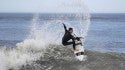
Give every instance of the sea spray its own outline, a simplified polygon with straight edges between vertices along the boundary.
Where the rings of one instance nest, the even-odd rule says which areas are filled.
[[[1,56],[0,60],[2,65],[0,65],[0,69],[3,70],[13,69],[17,70],[21,68],[22,66],[23,65],[32,64],[33,61],[41,60],[40,57],[43,57],[46,52],[45,50],[49,47],[48,46],[50,47],[50,45],[61,45],[61,38],[62,38],[64,33],[64,29],[62,23],[65,23],[68,29],[68,27],[70,27],[74,28],[74,32],[77,36],[81,36],[85,38],[87,35],[88,29],[90,22],[90,16],[88,12],[83,4],[84,3],[80,1],[82,0],[71,0],[74,2],[63,2],[63,1],[59,3],[60,5],[56,4],[58,5],[55,7],[60,7],[60,9],[57,9],[57,11],[61,9],[61,8],[65,9],[60,13],[55,13],[57,14],[51,13],[46,17],[43,18],[44,20],[41,19],[40,13],[35,14],[33,18],[31,24],[32,22],[31,27],[30,34],[24,41],[17,43],[15,48],[1,48],[0,55]],[[54,57],[59,58],[58,56],[55,56],[52,54]],[[55,49],[53,49],[50,51],[54,50],[55,52]],[[61,53],[60,55],[63,57]],[[71,11],[72,10],[74,11]],[[51,15],[52,14],[54,15]]]
[[[31,39],[27,39],[22,42],[18,43],[17,43],[15,48],[8,48],[4,47],[0,48],[0,58],[1,56],[0,61],[1,66],[0,64],[0,70],[5,70],[12,69],[16,70],[20,69],[21,66],[24,65],[30,64],[34,61],[39,60],[39,59],[43,54],[44,50],[43,50],[45,46],[44,40],[43,42],[41,39],[37,40],[37,39],[33,37],[34,36],[36,35],[32,35],[32,37]],[[37,21],[38,18],[36,16],[34,17],[33,18],[33,24],[35,24],[35,21],[34,23],[35,19]],[[32,29],[36,30],[33,28],[31,28],[31,33],[32,31]],[[36,27],[35,25],[33,26]]]

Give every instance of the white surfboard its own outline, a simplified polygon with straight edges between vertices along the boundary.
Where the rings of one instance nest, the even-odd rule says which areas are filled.
[[[76,59],[78,59],[80,61],[85,61],[87,57],[84,52],[84,48],[81,44],[77,44],[75,47],[74,54]],[[75,41],[76,43],[80,43],[82,41]]]

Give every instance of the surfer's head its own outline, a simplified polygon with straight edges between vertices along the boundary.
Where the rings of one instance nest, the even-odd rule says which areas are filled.
[[[73,28],[70,27],[68,30],[70,33],[73,33]]]

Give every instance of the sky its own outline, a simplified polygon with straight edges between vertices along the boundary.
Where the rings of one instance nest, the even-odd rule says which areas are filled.
[[[90,11],[92,13],[125,13],[125,0],[0,0],[0,12],[4,13],[9,12],[9,13],[14,12],[14,13],[17,12],[24,12],[28,13],[35,12],[48,13],[53,12],[57,13],[55,12],[76,12],[84,10],[83,11],[87,10],[85,11]]]

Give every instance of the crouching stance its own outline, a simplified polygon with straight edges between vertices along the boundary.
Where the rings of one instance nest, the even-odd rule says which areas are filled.
[[[68,31],[64,23],[62,23],[64,27],[65,31],[65,33],[62,39],[62,43],[64,46],[69,45],[73,45],[73,49],[75,50],[75,42],[74,39],[75,41],[75,36],[71,35],[73,34],[73,28],[69,28]],[[73,40],[71,41],[69,43],[69,40]]]

